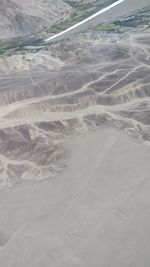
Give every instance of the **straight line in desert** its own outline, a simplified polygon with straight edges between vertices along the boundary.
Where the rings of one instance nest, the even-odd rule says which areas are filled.
[[[124,2],[126,0],[119,0],[114,3],[99,11],[87,18],[76,24],[61,32],[50,37],[45,40],[47,42],[48,42],[55,39],[56,38],[62,36],[66,33],[67,33],[80,26],[91,20],[105,12],[120,4]]]

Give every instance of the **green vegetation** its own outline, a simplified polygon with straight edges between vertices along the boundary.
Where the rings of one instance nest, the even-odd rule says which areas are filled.
[[[25,37],[17,37],[19,38],[14,38],[5,40],[1,40],[0,43],[0,55],[7,53],[11,51],[15,52],[16,51],[23,51],[26,46],[41,46],[42,44],[42,39],[38,38],[31,37],[33,38]]]
[[[144,10],[138,13],[134,16],[130,16],[123,20],[119,20],[114,23],[116,25],[114,26],[125,27],[129,27],[133,28],[134,27],[147,25],[148,27],[150,23],[150,10]]]
[[[64,0],[64,1],[72,6],[72,12],[69,18],[58,23],[52,26],[48,29],[45,31],[50,32],[60,32],[80,21],[84,19],[103,8],[106,5],[113,3],[114,1],[110,0],[105,2],[105,5],[95,4],[86,4],[84,5],[75,3],[73,0]],[[19,51],[20,52],[24,53],[26,50],[34,52],[37,52],[42,49],[42,46],[47,47],[47,45],[43,42],[42,38],[33,36],[32,37],[27,36],[25,37],[21,37],[4,40],[0,41],[0,55],[1,55],[5,54],[10,55]],[[133,16],[126,17],[125,19],[119,20],[112,23],[106,23],[97,25],[94,29],[97,31],[116,32],[124,31],[129,28],[132,28],[140,26],[146,26],[148,29],[150,26],[150,9],[148,9],[141,11]]]
[[[97,3],[90,3],[86,4],[78,3],[73,0],[63,0],[72,7],[72,12],[69,18],[59,22],[53,25],[45,31],[48,31],[46,32],[58,33],[66,29],[83,20],[102,9],[103,8],[115,2],[117,0],[106,0],[105,3],[101,4]],[[127,18],[123,20],[119,20],[113,23],[109,23],[101,24],[95,27],[95,30],[98,31],[117,32],[120,32],[120,29],[123,28],[128,27],[126,28],[132,27],[130,28],[145,25],[150,26],[150,11],[148,10],[143,10],[143,11],[139,13],[134,16],[127,17]]]
[[[100,24],[95,27],[95,30],[98,31],[106,31],[110,32],[119,30],[119,26],[118,28],[114,23],[107,23],[109,24],[105,23],[104,24]]]
[[[63,1],[72,7],[72,8],[76,8],[77,7],[77,3],[75,1],[71,0],[65,0]]]
[[[72,12],[69,18],[62,21],[53,25],[49,28],[48,27],[47,32],[51,32],[56,33],[60,32],[64,30],[83,20],[97,12],[103,8],[115,2],[117,0],[106,0],[105,3],[101,4],[91,3],[86,4],[76,3],[75,1],[71,0],[63,0],[72,7]]]
[[[97,31],[102,31],[115,32],[119,32],[129,28],[135,28],[141,26],[143,26],[150,27],[150,10],[144,10],[140,12],[133,16],[126,17],[125,19],[114,21],[116,22],[105,24],[101,24],[96,26],[95,29]]]

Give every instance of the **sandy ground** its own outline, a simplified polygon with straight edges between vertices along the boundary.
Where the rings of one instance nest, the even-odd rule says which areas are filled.
[[[110,123],[115,126],[138,138],[142,142],[149,145],[150,139],[150,122],[149,115],[150,103],[149,99],[150,93],[149,89],[150,83],[149,50],[149,39],[147,34],[126,40],[120,40],[116,43],[101,42],[101,40],[92,42],[88,48],[83,51],[79,52],[78,47],[72,48],[72,54],[66,63],[64,59],[58,60],[51,60],[51,56],[47,57],[45,64],[41,63],[35,67],[31,65],[29,70],[16,71],[12,72],[12,67],[14,60],[9,58],[10,70],[9,74],[4,73],[0,75],[0,189],[8,188],[19,182],[31,180],[36,181],[54,178],[60,171],[64,170],[69,158],[69,152],[66,146],[67,139],[74,135],[77,132],[81,132],[99,128],[103,122]],[[67,51],[69,47],[61,45],[61,50],[58,52],[64,56],[62,51]],[[36,62],[41,62],[39,59],[40,54],[36,57]],[[44,67],[48,65],[49,69]],[[44,57],[46,59],[46,51]]]
[[[0,266],[5,267],[133,267],[150,267],[149,245],[150,221],[150,198],[149,166],[150,144],[150,77],[149,34],[143,34],[114,42],[108,41],[94,40],[87,47],[83,49],[71,42],[58,44],[55,49],[60,60],[53,61],[50,54],[44,66],[42,55],[42,64],[40,53],[36,59],[37,65],[30,64],[26,70],[18,71],[12,69],[14,58],[8,59],[9,73],[3,72],[0,76],[0,222]],[[35,62],[32,58],[30,63]],[[49,68],[46,67],[49,61]]]
[[[136,14],[138,11],[143,9],[147,7],[148,8],[149,8],[150,2],[150,0],[141,0],[143,1],[135,0],[125,0],[125,1],[112,8],[90,20],[83,24],[79,25],[79,26],[74,28],[67,32],[64,32],[64,34],[57,37],[51,40],[51,36],[50,38],[50,42],[57,41],[63,39],[68,38],[72,35],[79,32],[83,32],[89,28],[91,28],[97,25],[102,23],[106,23],[110,22],[115,21],[121,18],[125,18],[127,16]]]
[[[76,135],[68,141],[68,145],[72,152],[67,168],[64,173],[51,180],[36,184],[32,182],[19,184],[14,188],[9,191],[3,191],[0,195],[0,209],[1,213],[0,220],[0,233],[1,237],[0,242],[0,261],[3,267],[9,266],[14,267],[19,267],[34,266],[38,267],[61,266],[65,267],[76,266],[107,266],[118,267],[125,266],[148,267],[150,262],[149,250],[150,216],[149,202],[150,200],[149,192],[150,188],[149,175],[150,170],[149,161],[149,147],[119,131],[111,127],[104,125],[98,130]]]

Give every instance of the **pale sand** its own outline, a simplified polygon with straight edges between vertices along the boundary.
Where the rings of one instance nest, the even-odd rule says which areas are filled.
[[[0,198],[0,226],[1,224],[0,235],[1,241],[0,258],[1,266],[6,267],[34,267],[48,267],[53,266],[70,267],[74,266],[87,267],[105,267],[103,266],[119,267],[126,266],[139,267],[143,266],[148,267],[150,262],[149,250],[150,220],[150,184],[149,175],[150,171],[149,158],[149,147],[120,131],[105,125],[103,125],[97,130],[79,134],[68,140],[68,146],[71,150],[71,155],[68,162],[68,166],[63,175],[57,176],[56,178],[37,183],[31,182],[18,184],[9,191],[1,191]]]

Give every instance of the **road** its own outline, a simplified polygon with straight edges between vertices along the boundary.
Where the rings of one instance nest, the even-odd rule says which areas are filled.
[[[57,37],[64,36],[64,34],[65,34],[72,31],[72,30],[77,28],[82,25],[92,20],[98,16],[113,8],[118,5],[125,1],[126,0],[119,0],[105,8],[99,11],[87,18],[67,29],[47,39],[46,38],[46,42],[48,42],[57,38]]]
[[[150,0],[136,1],[138,0],[119,0],[114,3],[96,13],[80,22],[65,30],[46,39],[45,42],[49,42],[58,41],[69,37],[73,34],[84,31],[91,27],[93,27],[101,23],[111,22],[126,16],[133,14],[146,7],[150,5]]]

